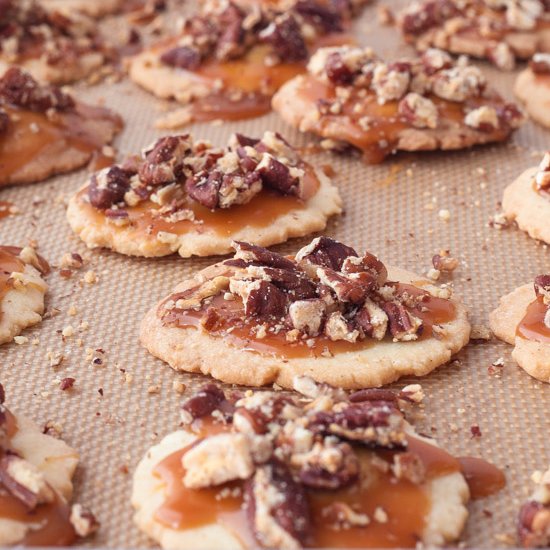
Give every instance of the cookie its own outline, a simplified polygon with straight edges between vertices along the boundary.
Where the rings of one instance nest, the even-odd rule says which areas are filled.
[[[93,515],[79,504],[70,505],[73,489],[72,479],[79,460],[78,453],[61,440],[43,433],[40,427],[26,417],[11,412],[4,404],[4,389],[0,384],[0,447],[1,451],[0,466],[0,501],[2,505],[0,513],[0,545],[9,546],[17,544],[33,546],[67,546],[81,537],[91,534],[99,526]]]
[[[523,117],[515,105],[504,101],[496,91],[490,89],[482,72],[464,59],[454,62],[448,54],[439,50],[429,50],[420,58],[386,63],[377,58],[370,48],[345,47],[319,49],[308,64],[308,75],[301,75],[286,83],[273,98],[273,107],[286,122],[304,132],[312,132],[323,138],[322,145],[327,148],[339,150],[350,146],[361,151],[365,160],[371,163],[381,162],[387,155],[400,151],[450,150],[467,148],[475,145],[506,140],[515,128],[521,124]]]
[[[223,547],[230,548],[414,547],[419,543],[431,546],[440,546],[458,539],[468,516],[466,505],[471,495],[464,476],[471,469],[436,445],[435,441],[418,435],[407,419],[423,396],[420,385],[408,386],[401,391],[362,390],[349,395],[325,385],[319,386],[307,377],[294,379],[294,388],[303,395],[269,391],[225,392],[213,384],[207,385],[185,401],[182,408],[182,429],[170,434],[147,452],[135,471],[132,498],[137,526],[166,549]],[[490,470],[499,472],[502,487],[502,473],[484,461]]]
[[[233,258],[207,268],[175,288],[174,292],[149,311],[141,324],[141,343],[154,355],[165,361],[176,370],[204,373],[224,382],[255,386],[275,383],[289,389],[295,376],[306,375],[319,382],[350,389],[380,386],[407,375],[422,376],[444,364],[468,342],[470,329],[465,308],[459,301],[449,299],[449,292],[438,289],[414,274],[395,268],[387,268],[370,252],[361,257],[352,248],[325,237],[315,239],[292,259],[246,243],[234,243],[236,254]]]
[[[44,308],[44,297],[47,291],[48,287],[42,276],[50,271],[46,261],[36,255],[35,250],[29,247],[23,249],[10,246],[0,246],[0,344],[8,342],[21,333],[25,328],[35,325],[41,321]]]
[[[537,53],[533,57],[528,66],[518,74],[517,78],[514,85],[514,93],[518,99],[522,102],[530,118],[536,122],[546,127],[550,127],[550,115],[548,112],[548,106],[550,102],[550,54]]]
[[[39,81],[56,84],[65,84],[84,78],[103,65],[106,59],[97,32],[95,22],[81,15],[68,16],[42,7],[37,0],[4,0],[0,17],[0,73],[4,72],[10,65],[18,65]]]
[[[153,257],[168,255],[177,252],[183,257],[224,254],[230,251],[232,239],[245,239],[264,246],[282,242],[292,237],[303,236],[325,228],[329,216],[341,213],[342,205],[338,190],[324,173],[312,167],[278,134],[267,131],[261,139],[253,139],[237,134],[232,137],[227,148],[215,148],[202,141],[195,142],[190,135],[169,136],[162,138],[145,150],[142,158],[133,157],[121,166],[115,166],[95,174],[79,193],[70,200],[67,215],[71,227],[89,247],[106,247],[123,254]]]
[[[349,25],[349,21],[367,1],[308,0],[304,2],[286,2],[287,7],[283,8],[270,2],[269,7],[257,2],[207,2],[200,11],[186,21],[180,34],[148,49],[130,61],[129,78],[161,99],[173,99],[187,106],[182,110],[164,117],[160,124],[164,127],[175,127],[188,122],[220,119],[231,120],[255,117],[269,112],[271,96],[284,82],[305,70],[305,63],[313,51],[322,45],[347,43],[352,39],[343,32]]]
[[[509,294],[501,298],[499,305],[490,315],[490,323],[491,329],[498,338],[514,346],[512,356],[523,369],[533,377],[544,382],[550,383],[550,275],[541,275],[535,278],[534,284],[529,284],[519,287]]]
[[[77,100],[57,87],[39,84],[31,75],[14,67],[7,70],[0,79],[0,187],[4,185],[38,182],[54,175],[72,171],[84,165],[122,130],[122,118],[105,108],[89,105]]]
[[[398,17],[398,25],[406,41],[412,44],[420,51],[433,47],[442,49],[455,54],[463,54],[488,60],[502,70],[512,70],[517,60],[529,59],[536,51],[550,51],[550,36],[546,20],[548,9],[544,1],[536,0],[525,2],[514,1],[506,2],[494,2],[490,0],[423,0],[410,4]]]
[[[524,230],[533,238],[550,243],[550,153],[546,153],[538,168],[532,168],[525,171],[512,183],[504,190],[502,204],[504,214],[508,220],[515,221],[520,229]]]
[[[521,547],[526,548],[546,548],[550,547],[550,465],[545,473],[538,471],[533,474],[532,478],[536,485],[535,490],[528,501],[524,503],[519,512],[518,525],[518,537]]]

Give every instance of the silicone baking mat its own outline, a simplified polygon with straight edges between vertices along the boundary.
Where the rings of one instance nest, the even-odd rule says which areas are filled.
[[[132,472],[147,448],[178,427],[181,396],[173,388],[174,381],[182,382],[189,387],[205,382],[204,378],[174,373],[168,366],[150,356],[138,343],[138,324],[146,311],[183,279],[219,258],[183,259],[176,256],[158,259],[129,258],[101,250],[88,250],[71,232],[65,219],[64,201],[82,184],[88,173],[84,170],[42,183],[0,190],[0,199],[16,203],[22,214],[0,220],[0,243],[23,246],[34,240],[41,254],[55,265],[65,252],[78,252],[88,261],[85,268],[66,281],[55,270],[49,277],[48,318],[25,334],[30,342],[20,345],[13,343],[0,347],[0,378],[6,389],[10,407],[43,423],[53,421],[62,425],[64,438],[81,452],[81,464],[76,479],[76,499],[92,507],[103,527],[89,544],[95,546],[142,547],[152,544],[133,526],[130,499]],[[311,155],[311,162],[333,165],[345,204],[345,214],[329,224],[326,233],[361,250],[367,249],[379,255],[385,262],[425,274],[435,253],[444,247],[462,262],[452,278],[455,290],[470,308],[472,323],[487,326],[488,313],[495,307],[500,296],[550,270],[548,249],[514,227],[502,231],[488,225],[498,208],[503,188],[524,169],[537,163],[550,141],[550,133],[530,122],[521,128],[508,143],[455,153],[398,155],[377,166],[364,165],[357,159],[327,154]],[[531,378],[516,366],[510,355],[511,347],[495,340],[465,348],[452,363],[420,380],[426,392],[426,416],[420,427],[457,455],[480,455],[504,469],[508,482],[505,490],[493,497],[470,504],[471,515],[462,541],[469,546],[498,547],[514,532],[517,508],[528,492],[530,473],[549,464],[550,387]],[[117,141],[120,156],[138,151],[159,136],[152,123],[161,113],[163,105],[130,82],[76,88],[80,97],[105,104],[123,115],[127,126]],[[186,129],[221,146],[235,130],[254,137],[267,129],[279,131],[295,144],[310,144],[315,138],[300,136],[273,114],[258,119],[236,123],[196,125]],[[395,29],[378,25],[375,5],[368,8],[355,26],[358,41],[372,46],[387,59],[408,52]],[[515,73],[501,73],[481,64],[493,84],[509,98]],[[88,349],[105,349],[105,367],[92,367]],[[73,392],[59,391],[58,379],[71,376],[77,380]],[[310,240],[306,237],[274,248],[285,253],[295,250]],[[500,378],[489,373],[487,368],[501,356],[505,361]],[[81,283],[85,270],[93,270],[99,279],[96,285]],[[61,353],[64,358],[58,367],[50,367],[50,356]],[[60,331],[71,325],[76,335],[65,339]],[[472,438],[471,425],[479,425],[482,436]],[[449,210],[450,219],[444,222],[438,214],[441,209]],[[405,378],[394,386],[400,387],[414,380]],[[89,324],[89,330],[80,329],[82,321]]]

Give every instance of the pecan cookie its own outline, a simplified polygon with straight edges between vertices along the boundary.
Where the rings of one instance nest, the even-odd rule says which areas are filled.
[[[482,72],[462,58],[455,62],[444,51],[429,49],[418,59],[402,59],[388,64],[377,58],[370,48],[343,47],[319,49],[309,62],[307,75],[300,75],[284,85],[273,98],[273,107],[288,123],[304,132],[312,132],[323,138],[322,145],[330,149],[341,149],[351,146],[361,151],[366,161],[373,163],[380,162],[388,155],[397,151],[442,150],[461,149],[475,145],[505,140],[524,119],[515,105],[504,101],[488,84]]]
[[[523,103],[528,114],[534,121],[546,127],[550,127],[550,114],[548,109],[548,105],[550,101],[550,54],[536,53],[532,58],[527,67],[519,73],[514,85],[514,93],[519,100]]]
[[[189,548],[345,548],[439,546],[459,538],[468,515],[466,505],[471,495],[464,477],[469,470],[467,462],[450,456],[432,440],[418,435],[405,418],[423,397],[420,385],[408,386],[399,392],[384,390],[363,390],[349,394],[325,385],[319,386],[306,376],[294,379],[294,388],[303,395],[269,391],[224,391],[210,383],[184,402],[181,417],[183,428],[170,434],[148,451],[135,471],[132,500],[136,525],[166,549]],[[493,488],[503,487],[503,473],[484,462],[500,481]]]
[[[267,131],[260,140],[235,134],[225,149],[215,148],[203,141],[195,142],[189,134],[163,137],[143,152],[142,158],[132,157],[123,164],[106,169],[94,175],[81,191],[70,201],[67,215],[72,228],[90,247],[107,247],[124,254],[143,256],[163,256],[177,252],[183,257],[222,254],[230,252],[232,239],[244,239],[266,246],[323,229],[329,217],[341,212],[341,200],[338,190],[324,173],[311,167],[279,134]]]
[[[270,101],[273,94],[284,82],[305,70],[305,65],[312,52],[322,45],[349,43],[352,39],[343,32],[349,25],[350,20],[367,0],[295,0],[285,3],[285,8],[270,1],[268,7],[261,2],[237,2],[223,0],[219,2],[206,2],[199,12],[185,21],[180,34],[145,51],[131,60],[129,74],[135,82],[159,98],[175,100],[188,106],[163,118],[160,124],[165,127],[175,127],[191,121],[223,119],[232,120],[255,117],[270,111]]]
[[[504,190],[502,204],[503,212],[508,219],[516,222],[520,229],[524,230],[533,238],[550,243],[550,153],[546,153],[538,167],[529,169],[524,172]]]
[[[97,28],[94,22],[81,15],[68,16],[59,12],[47,10],[36,0],[2,0],[0,12],[0,73],[4,71],[11,65],[17,65],[29,72],[35,78],[41,82],[60,84],[68,83],[84,78],[103,64],[105,60],[105,55],[97,33]]]
[[[7,70],[0,79],[0,187],[4,185],[38,182],[54,175],[74,170],[83,166],[105,145],[109,143],[122,128],[122,122],[119,116],[104,108],[92,106],[78,101],[55,86],[41,85],[29,74],[14,67]]]
[[[61,440],[46,434],[33,422],[24,416],[10,412],[4,404],[4,388],[0,386],[0,546],[23,545],[48,547],[53,546],[67,546],[81,537],[87,536],[97,530],[98,524],[93,515],[79,504],[69,505],[73,489],[72,479],[79,460],[78,453]]]
[[[47,291],[48,287],[42,277],[49,272],[49,266],[45,260],[36,255],[35,250],[29,247],[23,249],[10,246],[0,246],[0,344],[10,341],[24,329],[40,322],[44,307],[44,297]]]
[[[514,346],[512,356],[527,373],[541,381],[550,383],[550,274],[536,276],[534,284],[529,284],[519,287],[509,294],[501,298],[499,305],[490,315],[490,326],[495,335],[502,340]]]
[[[536,485],[535,490],[530,499],[520,509],[518,521],[518,538],[520,543],[523,548],[546,548],[550,547],[550,465],[545,473],[539,471],[534,473],[532,478]]]
[[[550,26],[548,18],[549,4],[543,0],[423,0],[411,3],[398,17],[398,24],[405,39],[421,51],[434,47],[456,54],[465,54],[490,60],[497,67],[504,70],[512,70],[517,60],[526,60],[538,51],[550,52]]]
[[[450,291],[435,288],[415,275],[396,268],[387,269],[373,254],[358,255],[354,249],[326,237],[319,237],[297,252],[295,258],[288,258],[253,245],[236,241],[234,258],[211,266],[176,287],[173,293],[148,312],[141,325],[141,342],[151,353],[167,362],[173,369],[207,374],[225,382],[256,386],[273,383],[289,388],[295,375],[307,375],[318,381],[345,388],[371,387],[386,384],[406,375],[424,375],[444,364],[468,342],[470,330],[465,307],[456,300],[450,300]]]

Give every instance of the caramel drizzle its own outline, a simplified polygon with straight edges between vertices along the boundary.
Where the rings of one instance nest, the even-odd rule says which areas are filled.
[[[70,521],[70,508],[58,494],[53,502],[41,504],[34,510],[28,510],[23,503],[8,492],[4,485],[0,481],[0,518],[19,522],[29,525],[30,528],[20,544],[28,546],[44,547],[49,546],[68,546],[78,538]],[[8,446],[18,430],[16,418],[9,410],[5,409],[6,418],[4,427]],[[0,456],[4,454],[5,450],[0,450]]]
[[[34,112],[9,105],[2,105],[10,117],[10,122],[5,132],[0,135],[0,185],[9,183],[12,177],[21,171],[37,157],[43,157],[53,152],[58,154],[66,149],[82,152],[90,156],[95,151],[101,149],[104,143],[99,134],[93,131],[93,125],[88,126],[82,121],[108,120],[114,123],[118,132],[122,127],[122,120],[116,115],[104,108],[81,104],[77,104],[74,110],[58,113],[51,118],[42,113]]]
[[[366,486],[360,481],[349,487],[335,491],[307,490],[310,506],[313,530],[311,546],[320,548],[339,547],[414,547],[421,538],[431,503],[425,488],[406,480],[393,478],[389,472],[375,471],[367,466],[373,454],[391,463],[396,452],[387,450],[373,451],[357,448],[363,468],[367,469],[360,479],[369,479]],[[255,540],[244,510],[242,493],[244,482],[233,482],[217,487],[195,490],[185,488],[182,482],[185,472],[182,463],[183,457],[189,446],[171,454],[154,467],[153,473],[164,486],[165,498],[154,517],[160,524],[172,529],[185,530],[215,524],[222,525],[238,538],[246,548],[255,548],[258,544]],[[408,436],[408,451],[417,454],[425,466],[427,481],[457,472],[463,472],[474,498],[494,494],[505,486],[504,474],[493,465],[481,459],[467,458],[457,459],[438,447],[412,436]],[[366,526],[361,527],[353,526],[348,529],[335,529],[324,515],[323,510],[329,505],[336,502],[343,502],[352,506],[354,510],[373,518],[376,508],[380,507],[387,513],[388,523],[381,523],[373,520]],[[200,435],[208,436],[208,429]]]
[[[142,201],[138,205],[121,209],[128,213],[129,224],[118,227],[112,223],[112,230],[130,232],[138,239],[150,238],[154,240],[160,231],[181,235],[188,233],[211,233],[228,238],[245,227],[258,228],[268,227],[277,221],[281,216],[306,209],[309,201],[318,191],[320,183],[312,167],[303,163],[305,174],[301,196],[286,195],[264,188],[247,203],[233,206],[227,209],[210,210],[188,197],[180,208],[193,211],[194,220],[169,221],[156,214],[160,206],[149,200]],[[104,223],[108,219],[102,211],[93,207],[87,200],[88,186],[76,194],[79,205],[96,224]]]
[[[341,114],[322,113],[310,130],[324,137],[346,142],[363,152],[365,160],[370,163],[379,163],[389,154],[393,152],[398,142],[400,134],[403,130],[414,127],[398,114],[398,101],[390,101],[380,106],[373,91],[350,87],[350,97],[343,103]],[[432,95],[426,96],[437,106],[440,117],[462,126],[465,112],[489,103],[494,106],[504,105],[504,100],[495,96],[491,98],[470,98],[461,103],[448,101]],[[304,75],[299,93],[311,103],[316,103],[321,100],[332,101],[336,99],[336,89],[333,85],[325,83],[310,75]],[[508,133],[505,127],[491,130],[490,134],[494,140],[505,139]],[[370,122],[367,131],[360,126],[359,120],[366,116]],[[366,96],[360,95],[366,91]]]
[[[290,342],[285,339],[285,331],[275,332],[273,323],[266,322],[266,336],[260,339],[256,338],[252,329],[257,326],[257,321],[246,319],[241,301],[237,299],[227,301],[220,293],[207,303],[203,301],[202,308],[185,310],[177,309],[165,310],[162,314],[162,322],[166,325],[182,328],[201,328],[214,337],[222,338],[233,346],[251,352],[288,358],[316,357],[363,350],[375,346],[378,341],[368,338],[354,343],[341,340],[333,341],[323,335],[312,338],[307,341]],[[408,309],[423,321],[424,327],[420,340],[431,337],[433,326],[450,322],[455,318],[456,309],[452,301],[435,297],[413,285],[397,283],[397,295],[406,293],[415,297],[425,296],[418,306]],[[214,307],[220,318],[212,328],[204,327],[203,321],[208,307]],[[180,295],[176,294],[169,297],[167,301],[177,301]],[[387,336],[388,341],[392,338]]]
[[[516,329],[516,336],[523,339],[548,344],[550,343],[550,328],[545,325],[544,318],[550,306],[544,303],[543,299],[540,295],[527,307],[526,312]]]

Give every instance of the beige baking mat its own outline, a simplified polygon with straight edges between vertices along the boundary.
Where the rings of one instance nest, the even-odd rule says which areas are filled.
[[[132,526],[130,505],[131,475],[143,452],[178,425],[181,396],[172,389],[176,380],[192,386],[205,379],[174,374],[168,366],[148,355],[138,344],[138,323],[148,308],[193,272],[215,262],[218,258],[189,260],[173,257],[161,259],[131,259],[105,251],[89,251],[73,236],[66,222],[63,201],[84,182],[86,170],[42,183],[0,190],[0,200],[13,201],[22,213],[0,221],[0,243],[21,246],[36,240],[40,253],[55,264],[65,252],[79,252],[89,261],[86,268],[67,281],[54,271],[49,277],[48,309],[60,312],[26,333],[30,341],[22,345],[11,344],[0,347],[0,380],[5,384],[10,407],[43,423],[51,419],[63,425],[63,437],[80,451],[82,459],[76,482],[76,498],[94,508],[103,527],[90,544],[96,546],[145,546],[151,543]],[[432,255],[446,247],[462,261],[453,279],[456,290],[470,307],[472,322],[487,325],[487,317],[501,295],[550,269],[549,250],[515,228],[500,231],[487,225],[497,210],[503,188],[525,168],[537,163],[542,150],[550,145],[550,133],[529,122],[506,144],[457,153],[401,155],[379,166],[368,166],[355,159],[326,155],[311,157],[314,162],[334,165],[345,204],[345,215],[330,224],[326,233],[362,250],[367,249],[379,255],[385,262],[422,273],[429,269]],[[473,503],[464,541],[470,546],[502,547],[501,536],[514,533],[517,507],[526,494],[530,473],[547,465],[550,458],[550,386],[535,381],[513,364],[508,346],[496,341],[468,347],[449,365],[421,380],[427,395],[425,431],[437,437],[444,446],[458,455],[481,455],[505,470],[509,485],[498,496]],[[104,103],[122,114],[127,126],[117,143],[121,154],[138,151],[160,135],[151,126],[159,111],[159,103],[128,82],[81,89],[82,98]],[[235,131],[254,136],[268,129],[280,131],[296,144],[312,142],[288,128],[275,114],[255,120],[221,125],[197,125],[191,128],[195,135],[221,145]],[[378,26],[373,6],[357,26],[359,39],[389,58],[404,50],[394,29]],[[501,74],[483,65],[493,82],[506,96],[510,96],[514,74]],[[107,364],[100,368],[91,365],[85,349],[104,348]],[[76,380],[74,392],[61,392],[54,380],[72,375]],[[500,378],[488,374],[488,367],[501,356],[506,364]],[[285,252],[295,250],[309,240],[301,238],[275,249]],[[59,368],[49,366],[48,349],[65,357]],[[96,285],[80,283],[87,268],[100,277]],[[60,332],[69,325],[75,328],[75,335],[64,340]],[[451,217],[447,223],[438,217],[439,209],[448,209]],[[483,436],[472,439],[470,426],[479,425]],[[86,332],[78,328],[83,320],[90,325]],[[412,380],[401,380],[398,387]]]

